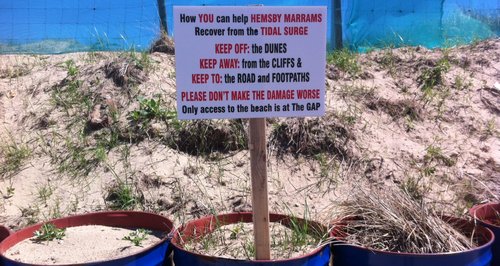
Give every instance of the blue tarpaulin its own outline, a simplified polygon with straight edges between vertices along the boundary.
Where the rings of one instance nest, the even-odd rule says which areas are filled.
[[[148,49],[155,39],[160,36],[161,27],[157,0],[0,0],[0,53],[60,53],[78,51]],[[342,38],[344,45],[360,51],[378,47],[410,45],[420,45],[432,48],[465,43],[486,38],[498,37],[500,33],[500,0],[383,0],[342,0]],[[328,25],[327,38],[331,49],[335,40],[332,1],[292,0],[269,0],[260,2],[245,0],[208,0],[204,1],[173,0],[165,2],[168,34],[173,35],[173,5],[254,5],[258,4],[270,6],[322,5],[328,7]]]
[[[57,53],[79,51],[102,50],[127,50],[133,48],[140,50],[147,49],[159,34],[160,25],[156,1],[134,0],[123,0],[119,1],[105,0],[0,0],[0,53]]]

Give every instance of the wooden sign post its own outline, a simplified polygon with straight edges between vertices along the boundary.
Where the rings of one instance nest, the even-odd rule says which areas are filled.
[[[255,118],[250,119],[249,130],[249,145],[251,161],[252,200],[255,244],[256,258],[258,260],[270,260],[270,245],[268,199],[267,178],[267,161],[266,138],[265,132],[266,126],[265,118]]]
[[[268,203],[266,137],[266,117],[295,117],[322,116],[325,112],[326,19],[326,7],[301,7],[228,6],[224,7],[204,6],[174,6],[174,34],[176,49],[177,114],[179,119],[199,119],[250,118],[249,133],[249,145],[251,161],[252,199],[256,260],[270,260],[269,210]]]

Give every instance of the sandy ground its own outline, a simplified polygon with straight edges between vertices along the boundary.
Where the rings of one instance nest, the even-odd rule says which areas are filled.
[[[128,53],[76,53],[61,55],[1,55],[0,61],[0,165],[4,165],[0,178],[0,223],[17,230],[29,224],[56,217],[120,207],[116,199],[133,198],[125,208],[156,212],[171,218],[177,225],[190,219],[213,213],[251,210],[249,153],[240,136],[225,134],[229,121],[190,123],[191,130],[178,131],[185,126],[172,119],[152,119],[146,123],[134,123],[130,117],[140,107],[139,98],[159,99],[162,110],[175,110],[175,81],[174,56],[161,53],[142,56]],[[464,215],[473,204],[500,199],[500,93],[494,84],[500,82],[500,40],[496,39],[456,48],[433,50],[418,47],[381,50],[359,55],[356,59],[361,70],[356,73],[346,72],[333,65],[327,65],[327,116],[319,119],[268,119],[269,160],[268,165],[270,211],[301,216],[307,211],[313,219],[326,223],[331,219],[331,212],[338,202],[348,198],[355,189],[375,191],[389,187],[406,189],[442,211],[458,216]],[[303,142],[304,147],[286,146],[287,139],[278,133],[304,130],[315,143]],[[442,80],[428,91],[424,90],[423,75],[439,67],[444,60],[450,67],[442,72]],[[223,147],[210,146],[210,151],[204,151],[202,146],[215,143]],[[249,124],[244,120],[238,122],[245,130]],[[125,75],[119,76],[123,66],[128,66]]]
[[[131,241],[122,239],[135,231],[127,229],[95,225],[71,227],[65,230],[65,235],[62,240],[35,242],[31,239],[27,239],[19,243],[10,249],[5,253],[8,258],[25,263],[50,265],[55,264],[68,264],[92,262],[112,259],[126,256],[138,252],[159,242],[160,238],[152,234],[142,241],[139,246],[134,245]]]

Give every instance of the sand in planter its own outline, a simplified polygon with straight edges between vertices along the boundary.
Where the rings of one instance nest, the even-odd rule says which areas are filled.
[[[249,223],[237,223],[218,227],[216,230],[200,239],[190,241],[184,244],[185,249],[196,253],[219,257],[247,260],[251,260],[255,259],[253,224]],[[310,235],[300,233],[278,223],[270,223],[270,241],[271,259],[288,259],[298,257],[309,253],[325,243],[327,236],[321,237],[314,237]]]
[[[121,257],[138,252],[153,245],[161,240],[161,232],[152,232],[146,239],[141,242],[141,246],[135,246],[130,240],[123,240],[123,237],[127,236],[135,230],[128,229],[95,225],[84,226],[70,227],[66,229],[65,234],[62,240],[45,241],[37,243],[32,241],[32,238],[22,241],[8,250],[5,255],[9,258],[20,262],[36,264],[66,264],[83,263],[95,261],[106,260]]]

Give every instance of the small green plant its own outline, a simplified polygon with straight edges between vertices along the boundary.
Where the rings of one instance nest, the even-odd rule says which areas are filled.
[[[404,123],[405,123],[405,127],[407,132],[411,131],[415,129],[415,120],[410,116],[405,116]]]
[[[243,248],[243,249],[247,258],[247,259],[251,260],[255,258],[256,250],[256,248],[253,242],[248,240],[243,243],[242,242]]]
[[[444,75],[449,71],[450,67],[449,60],[445,57],[441,58],[435,66],[431,68],[425,69],[422,73],[418,78],[418,82],[419,82],[424,95],[424,100],[429,101],[433,99],[436,93],[436,88],[444,83]]]
[[[314,238],[311,237],[310,232],[312,228],[309,227],[309,224],[306,219],[306,221],[302,223],[297,220],[297,219],[292,217],[290,221],[290,229],[292,230],[292,234],[290,238],[289,237],[290,245],[293,247],[299,247],[308,245],[312,242],[315,242]]]
[[[110,202],[110,208],[114,210],[128,210],[132,209],[140,203],[140,199],[134,191],[133,187],[126,183],[118,180],[118,183],[110,188],[106,200]]]
[[[325,178],[333,182],[336,182],[335,177],[335,176],[338,172],[340,166],[339,166],[335,160],[329,158],[328,154],[324,152],[315,155],[314,157],[317,161],[319,165],[320,171],[320,177]]]
[[[66,139],[65,146],[64,146],[68,152],[63,155],[64,156],[56,157],[53,160],[58,163],[58,171],[62,173],[67,173],[74,177],[79,177],[86,176],[101,162],[99,156],[106,156],[98,153],[101,153],[95,148],[87,148],[80,143],[76,143],[70,139]]]
[[[220,225],[216,225],[216,229],[213,232],[209,233],[202,237],[200,242],[204,250],[210,250],[215,246],[218,244],[219,239],[222,241],[224,241],[224,239],[218,235],[222,234],[221,233],[219,229],[220,229]]]
[[[167,77],[172,79],[176,78],[176,74],[175,70],[173,71],[169,73],[168,73]]]
[[[33,241],[38,242],[47,241],[51,241],[55,239],[59,239],[58,240],[62,239],[65,235],[65,228],[57,228],[54,224],[50,223],[46,223],[42,225],[40,229],[34,232],[34,236]]]
[[[390,45],[389,47],[383,50],[383,53],[381,58],[379,61],[380,64],[386,68],[391,76],[393,76],[396,74],[396,70],[397,58],[393,51],[394,51],[394,45]]]
[[[161,107],[161,99],[150,99],[139,97],[139,109],[135,110],[130,113],[129,118],[139,126],[143,130],[147,129],[152,120],[157,120],[165,121],[168,120],[176,120],[176,112],[168,111]]]
[[[74,213],[78,210],[80,201],[78,197],[79,196],[75,196],[75,198],[74,199],[70,201],[69,211],[70,213]]]
[[[426,155],[424,156],[424,160],[431,161],[435,159],[440,158],[442,155],[442,151],[440,147],[429,145],[426,149]]]
[[[498,133],[497,132],[495,120],[495,118],[491,118],[493,119],[488,120],[486,124],[485,133],[488,136],[493,136]]]
[[[405,192],[412,198],[416,200],[420,201],[423,199],[424,195],[424,188],[420,185],[421,179],[417,179],[411,176],[409,176],[409,177],[402,181],[400,185],[400,188]]]
[[[286,207],[290,214],[290,218],[287,226],[291,231],[290,235],[285,231],[278,241],[282,245],[291,249],[299,249],[306,246],[315,246],[320,244],[327,240],[328,236],[328,230],[325,230],[325,228],[317,227],[309,222],[310,218],[310,213],[307,201],[305,201],[304,205],[304,213],[301,220],[291,214],[291,210]]]
[[[112,121],[107,127],[102,129],[98,132],[93,135],[96,141],[96,146],[94,150],[94,154],[96,158],[101,162],[105,160],[107,156],[107,152],[116,147],[120,144],[120,138],[121,130],[119,127],[116,116],[111,112],[110,114]]]
[[[422,174],[425,176],[429,176],[433,175],[436,171],[436,168],[433,166],[424,166],[422,170]]]
[[[98,52],[94,51],[89,51],[83,57],[86,63],[96,63],[101,56]]]
[[[122,238],[122,240],[127,240],[131,242],[136,246],[142,246],[142,243],[143,241],[148,239],[148,235],[152,233],[150,232],[152,231],[141,228],[139,228],[132,232],[128,235]]]
[[[229,238],[232,239],[237,239],[240,233],[242,233],[244,231],[243,224],[241,221],[240,223],[236,225],[233,229],[229,230],[231,231],[230,234]]]
[[[48,186],[44,186],[38,189],[38,198],[43,204],[47,204],[48,199],[52,196],[53,192],[52,187],[49,186],[51,185],[46,185]]]
[[[5,199],[11,198],[14,194],[15,188],[13,187],[12,178],[11,176],[8,180],[8,186],[6,183],[6,189],[5,193],[2,191],[0,191],[0,195],[1,193],[3,197]]]
[[[426,153],[424,156],[424,162],[429,163],[433,162],[434,161],[440,161],[446,165],[447,166],[453,166],[456,162],[455,160],[443,154],[443,153],[440,147],[432,145],[429,145],[426,149]]]
[[[67,74],[66,78],[61,83],[54,86],[51,97],[52,103],[57,107],[62,107],[68,116],[74,118],[81,118],[80,114],[89,112],[93,105],[90,93],[85,91],[82,87],[83,81],[78,79],[79,70],[73,60],[64,61],[64,67],[66,68]],[[70,112],[76,107],[76,112]]]
[[[154,62],[151,58],[148,52],[141,52],[139,60],[137,60],[136,64],[139,65],[137,66],[147,72],[151,71],[154,67]]]
[[[167,117],[167,111],[161,107],[161,100],[150,99],[139,97],[139,109],[131,112],[130,118],[135,121],[148,121],[154,119],[163,119]]]
[[[73,60],[68,60],[64,62],[67,72],[68,76],[73,77],[75,77],[78,73],[78,69],[76,65]]]
[[[314,156],[315,158],[318,162],[320,167],[320,176],[323,177],[327,177],[329,172],[329,166],[327,158],[325,154],[326,153],[319,153]]]
[[[472,83],[471,81],[467,81],[466,79],[459,75],[457,75],[456,77],[455,75],[454,85],[455,89],[460,90],[465,90],[469,89],[472,85]]]
[[[208,176],[209,177],[211,178],[215,177],[215,180],[216,178],[218,184],[225,185],[226,185],[226,182],[224,180],[225,171],[226,171],[225,167],[226,165],[222,163],[222,159],[220,158],[214,158],[215,162],[215,163],[210,165]],[[217,155],[215,156],[220,156],[218,155]]]
[[[438,146],[433,145],[429,145],[426,149],[426,153],[423,158],[423,163],[421,167],[420,166],[420,171],[423,176],[430,176],[435,174],[438,169],[437,168],[438,165],[444,165],[450,167],[456,164],[456,157],[447,156],[443,153],[442,149]]]
[[[128,55],[134,65],[141,70],[145,71],[147,73],[154,69],[154,63],[155,63],[148,52],[143,52],[137,53],[134,49],[129,52],[128,51]]]
[[[99,145],[93,150],[94,152],[94,157],[97,161],[102,162],[107,158],[107,154],[106,147],[103,145]]]
[[[55,86],[51,96],[52,101],[55,106],[63,108],[68,116],[74,116],[70,111],[75,107],[79,108],[79,113],[84,113],[88,112],[91,108],[93,104],[90,96],[81,89],[82,81],[75,79],[67,79],[65,83],[61,85]]]
[[[349,105],[347,108],[347,110],[339,111],[337,115],[342,121],[348,125],[355,125],[356,123],[361,117],[362,112],[359,107],[353,105]]]
[[[15,191],[15,188],[11,185],[9,185],[6,190],[6,195],[3,197],[8,198],[9,198],[13,196]]]
[[[53,206],[50,208],[49,213],[50,218],[53,219],[61,218],[62,216],[61,208],[60,204],[61,204],[59,199],[56,199]]]
[[[0,79],[6,78],[13,79],[23,76],[24,76],[29,74],[31,70],[25,65],[17,65],[12,68],[2,69],[0,69]]]
[[[0,159],[0,176],[3,176],[17,172],[22,165],[25,159],[26,159],[31,155],[31,151],[26,145],[22,144],[18,144],[15,142],[13,140],[11,144],[4,147],[0,147],[0,155],[3,155],[4,158],[3,163]]]
[[[327,63],[332,64],[336,66],[341,70],[350,74],[354,76],[358,74],[361,70],[361,69],[357,61],[357,56],[355,52],[351,51],[347,48],[342,49],[333,51],[333,52],[328,54],[327,59]]]

